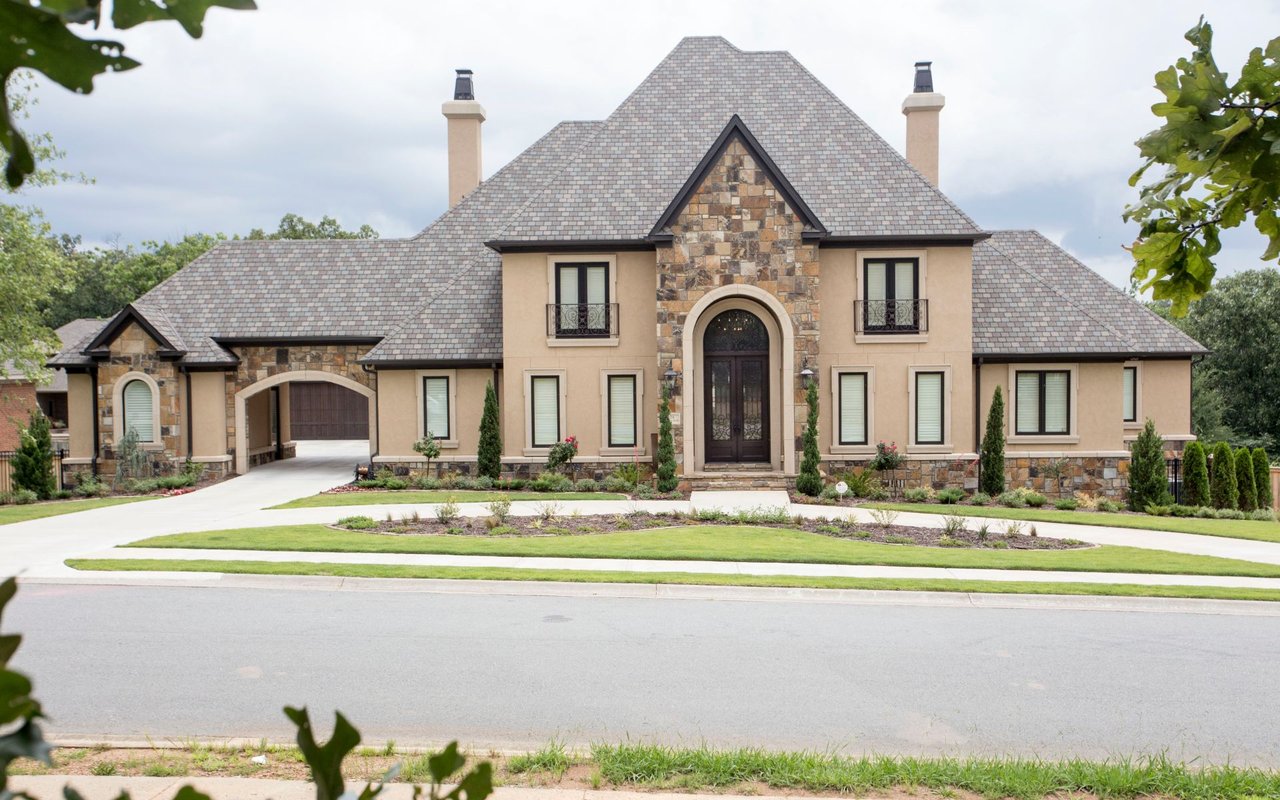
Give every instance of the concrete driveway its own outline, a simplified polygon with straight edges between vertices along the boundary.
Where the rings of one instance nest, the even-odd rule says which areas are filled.
[[[368,460],[368,441],[307,441],[298,443],[298,457],[253,468],[249,473],[189,494],[0,526],[0,576],[32,571],[41,572],[60,565],[64,559],[130,542],[144,536],[184,529],[213,529],[237,527],[238,520],[268,506],[316,493],[350,481],[355,463]]]

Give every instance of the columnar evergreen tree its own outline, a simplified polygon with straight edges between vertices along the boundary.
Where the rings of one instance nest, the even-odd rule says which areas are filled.
[[[496,480],[500,478],[501,467],[502,439],[500,429],[499,409],[496,390],[492,382],[487,383],[478,444],[478,474]]]
[[[1207,506],[1211,504],[1207,463],[1205,450],[1203,444],[1198,441],[1191,441],[1185,446],[1183,454],[1183,503],[1192,506]]]
[[[659,409],[659,438],[657,452],[658,463],[657,470],[657,487],[660,492],[670,492],[675,490],[678,485],[672,429],[670,415],[670,390],[664,386],[662,391]]]
[[[818,442],[819,400],[816,382],[811,381],[808,387],[806,398],[808,409],[807,420],[803,435],[803,457],[796,485],[797,491],[808,496],[817,496],[822,493],[823,483],[819,469],[820,457]]]
[[[20,446],[12,460],[12,480],[15,488],[33,491],[42,500],[50,499],[55,489],[53,470],[53,451],[48,419],[37,409],[31,412],[29,425],[22,433]]]
[[[1128,501],[1131,510],[1142,511],[1150,505],[1168,505],[1171,501],[1168,489],[1168,482],[1164,452],[1164,442],[1157,432],[1153,420],[1147,419],[1143,429],[1132,446],[1129,478]]]
[[[1239,447],[1234,454],[1236,476],[1238,492],[1238,506],[1240,510],[1247,512],[1257,509],[1257,500],[1252,455],[1251,451],[1246,447]]]
[[[1237,507],[1237,485],[1232,452],[1227,442],[1219,442],[1213,447],[1211,477],[1211,498],[1213,506],[1220,509],[1233,509]]]
[[[1001,387],[996,385],[986,423],[986,430],[981,444],[980,467],[980,490],[993,497],[1005,492],[1005,470],[1004,401]]]
[[[1257,507],[1261,509],[1271,509],[1274,502],[1271,479],[1270,463],[1266,450],[1259,446],[1252,451],[1252,458],[1257,498]]]

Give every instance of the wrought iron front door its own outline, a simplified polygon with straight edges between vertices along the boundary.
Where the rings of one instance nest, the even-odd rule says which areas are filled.
[[[705,414],[706,444],[706,460],[710,462],[760,462],[769,460],[769,436],[767,355],[708,355],[706,359]]]

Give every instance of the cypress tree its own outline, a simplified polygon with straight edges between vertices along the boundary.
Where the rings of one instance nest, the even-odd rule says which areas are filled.
[[[498,481],[501,475],[501,462],[502,442],[500,430],[499,410],[496,390],[492,382],[487,382],[484,404],[479,434],[477,473]]]
[[[664,385],[659,406],[659,438],[657,454],[658,461],[657,472],[657,487],[660,492],[670,492],[675,490],[678,486],[672,428],[670,416],[670,391]]]
[[[1234,458],[1227,442],[1219,442],[1213,447],[1211,477],[1211,498],[1213,506],[1220,509],[1235,509],[1237,505],[1237,485],[1234,467]]]
[[[1168,505],[1171,501],[1168,489],[1168,483],[1164,451],[1164,442],[1157,432],[1153,420],[1147,419],[1143,429],[1132,446],[1129,480],[1128,499],[1130,510],[1143,511],[1150,505]]]
[[[818,441],[819,401],[816,383],[811,381],[808,387],[806,398],[808,409],[807,423],[803,435],[803,458],[796,484],[797,491],[808,496],[817,496],[822,493],[823,483],[819,470],[820,456]]]
[[[1255,484],[1252,454],[1248,448],[1242,446],[1234,453],[1235,468],[1238,491],[1238,505],[1240,510],[1247,512],[1255,510],[1257,506],[1257,496]]]
[[[1184,504],[1192,506],[1207,506],[1211,504],[1208,470],[1204,445],[1198,441],[1191,441],[1186,445],[1183,455],[1183,498]]]
[[[986,430],[981,444],[980,467],[981,478],[979,487],[981,491],[993,497],[997,496],[1005,491],[1005,467],[1004,404],[1001,386],[996,385],[986,423]]]
[[[31,412],[29,426],[22,433],[20,446],[12,460],[12,480],[15,487],[32,491],[43,501],[51,498],[55,489],[53,470],[53,453],[49,422],[42,412],[37,409]]]
[[[1257,496],[1257,507],[1261,509],[1272,509],[1274,502],[1272,490],[1270,461],[1266,452],[1262,447],[1257,447],[1252,452],[1253,469]]]

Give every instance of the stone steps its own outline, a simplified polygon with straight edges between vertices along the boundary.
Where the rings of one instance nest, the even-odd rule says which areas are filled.
[[[780,490],[785,491],[790,489],[792,480],[781,473],[757,470],[749,470],[736,472],[720,471],[709,473],[701,473],[687,478],[687,482],[691,490],[700,491]]]

